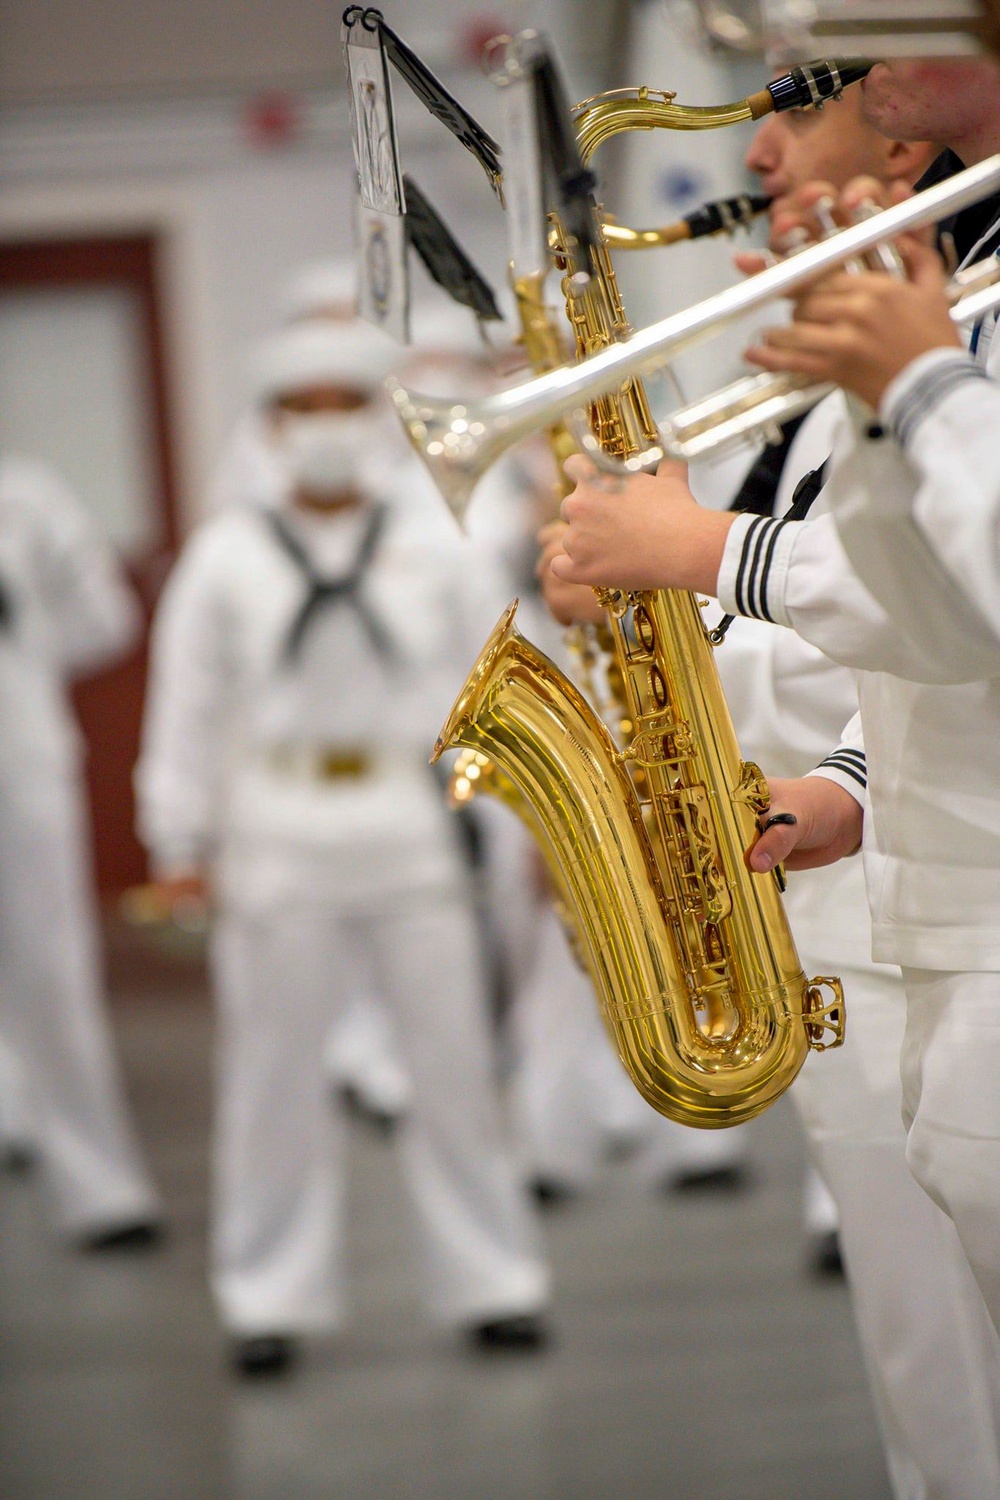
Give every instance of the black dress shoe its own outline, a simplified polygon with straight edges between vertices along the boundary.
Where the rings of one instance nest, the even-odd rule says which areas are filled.
[[[295,1341],[286,1334],[263,1334],[237,1339],[233,1346],[231,1360],[234,1370],[242,1376],[250,1378],[271,1378],[283,1375],[289,1371],[297,1359],[298,1351]]]
[[[730,1165],[683,1171],[669,1178],[664,1185],[666,1192],[683,1195],[734,1194],[745,1190],[750,1185],[751,1177],[747,1169],[739,1165]]]
[[[34,1169],[37,1163],[37,1153],[29,1143],[13,1142],[0,1149],[0,1169],[13,1176],[22,1177],[29,1175]]]
[[[845,1276],[845,1268],[841,1250],[838,1232],[834,1229],[814,1237],[810,1254],[811,1269],[816,1276],[827,1278],[836,1278]]]
[[[151,1221],[139,1221],[119,1225],[88,1234],[80,1242],[80,1248],[89,1253],[144,1251],[158,1246],[164,1238],[164,1231],[161,1225]]]
[[[468,1331],[469,1341],[476,1350],[487,1352],[538,1352],[550,1342],[550,1335],[543,1319],[539,1314],[519,1314],[490,1320],[472,1325]]]
[[[344,1085],[339,1090],[341,1103],[346,1113],[354,1120],[381,1138],[388,1139],[398,1130],[403,1116],[377,1107],[368,1100],[352,1085]]]
[[[572,1185],[557,1178],[538,1176],[529,1183],[529,1191],[537,1205],[544,1210],[560,1208],[578,1197],[578,1190]]]

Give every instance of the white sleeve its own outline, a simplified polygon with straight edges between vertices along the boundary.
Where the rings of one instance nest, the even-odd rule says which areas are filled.
[[[919,639],[905,633],[865,585],[850,562],[831,514],[803,522],[741,515],[730,529],[718,580],[718,598],[728,612],[788,626],[839,664],[862,670],[885,672],[917,682],[952,683],[978,680],[984,675],[983,660],[970,651],[965,635],[936,630],[933,619],[919,620]],[[992,656],[993,672],[1000,670],[1000,660]]]
[[[1000,386],[963,351],[938,349],[913,362],[885,393],[878,426],[858,427],[850,462],[835,475],[826,492],[847,555],[863,581],[904,632],[929,652],[968,663],[964,680],[995,676],[1000,670]]]
[[[856,711],[858,700],[857,673],[836,663],[792,631],[745,619],[735,621],[715,657],[743,754],[777,777],[799,777],[812,768],[836,740],[845,721]]]
[[[867,770],[861,715],[856,713],[842,732],[838,746],[808,775],[821,777],[834,781],[852,796],[861,806],[865,806],[867,787]]]
[[[141,628],[141,613],[137,599],[112,548],[97,531],[83,505],[53,472],[31,465],[40,538],[39,575],[58,666],[68,676],[91,673],[121,657],[137,642]]]
[[[179,560],[161,596],[152,632],[149,676],[141,753],[135,776],[139,834],[160,872],[204,864],[217,834],[229,704],[227,689],[232,683],[235,670],[226,622],[226,605],[213,537],[202,532],[193,538]]]

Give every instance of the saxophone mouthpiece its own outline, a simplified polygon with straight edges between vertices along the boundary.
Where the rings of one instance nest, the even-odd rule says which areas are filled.
[[[872,60],[857,58],[819,60],[793,68],[770,84],[765,92],[771,98],[771,108],[776,114],[792,109],[821,108],[828,100],[839,98],[843,90],[865,78],[874,64]]]

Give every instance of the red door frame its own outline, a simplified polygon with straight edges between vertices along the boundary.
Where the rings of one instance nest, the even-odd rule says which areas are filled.
[[[0,240],[0,290],[101,286],[128,287],[136,298],[141,328],[140,375],[147,392],[153,491],[161,521],[154,554],[128,561],[148,619],[169,561],[176,553],[180,538],[170,405],[165,352],[159,270],[162,241],[154,232],[134,235]],[[146,877],[145,856],[135,837],[132,774],[138,750],[147,665],[145,632],[141,645],[127,660],[79,685],[74,695],[88,749],[87,773],[91,802],[95,865],[99,889],[107,899]]]

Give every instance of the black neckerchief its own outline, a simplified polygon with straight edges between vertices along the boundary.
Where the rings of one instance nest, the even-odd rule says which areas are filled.
[[[780,442],[767,445],[756,459],[747,474],[740,489],[729,507],[729,511],[751,513],[764,516],[772,516],[777,491],[791,445],[805,418],[803,414],[782,425]]]
[[[342,603],[354,609],[377,655],[387,663],[395,657],[393,644],[387,632],[361,593],[361,587],[376,552],[386,520],[386,507],[377,506],[372,509],[354,561],[344,575],[336,579],[326,579],[318,573],[304,545],[279,512],[271,510],[262,513],[273,535],[285,553],[298,569],[307,585],[307,592],[291,625],[282,650],[285,664],[293,663],[298,657],[310,625],[320,610]]]
[[[939,248],[948,240],[953,242],[960,266],[984,237],[996,225],[995,231],[981,247],[979,254],[983,259],[1000,247],[1000,195],[996,194],[941,221],[937,227]],[[964,169],[964,164],[952,150],[944,150],[914,187],[919,192],[951,178]]]

